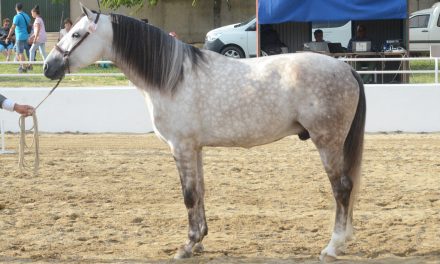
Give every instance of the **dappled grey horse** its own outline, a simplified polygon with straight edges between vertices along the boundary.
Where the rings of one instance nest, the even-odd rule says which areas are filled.
[[[90,64],[103,57],[113,60],[124,73],[144,94],[156,135],[169,145],[177,165],[189,221],[188,240],[176,253],[176,258],[190,257],[194,251],[203,249],[201,242],[208,232],[204,206],[204,182],[202,164],[202,146],[238,146],[247,148],[273,142],[289,135],[297,135],[304,140],[310,138],[317,147],[330,181],[336,203],[335,223],[331,240],[321,253],[321,259],[334,259],[352,234],[352,218],[353,204],[360,177],[366,107],[363,85],[357,73],[347,64],[327,56],[311,53],[291,54],[239,60],[227,58],[216,53],[198,49],[169,36],[158,28],[132,18],[117,14],[105,15],[93,12],[82,6],[84,16],[56,46],[47,57],[44,68],[45,77],[59,80],[67,72],[75,71]]]

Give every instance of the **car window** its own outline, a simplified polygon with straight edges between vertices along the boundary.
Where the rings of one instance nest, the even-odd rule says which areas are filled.
[[[417,15],[410,18],[409,23],[409,27],[412,28],[427,28],[430,16],[429,14],[424,14],[426,15]]]
[[[246,31],[256,31],[256,22],[254,23],[247,28]]]
[[[240,27],[245,25],[249,23],[254,19],[255,19],[255,16],[252,17],[246,21],[240,23],[234,26],[235,27]]]

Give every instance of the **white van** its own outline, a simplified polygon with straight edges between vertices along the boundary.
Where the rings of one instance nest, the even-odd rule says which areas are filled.
[[[417,11],[412,13],[409,18],[409,50],[417,52],[430,51],[430,46],[433,44],[440,44],[440,3],[436,3],[431,8]]]
[[[240,23],[225,26],[211,30],[207,34],[205,40],[204,48],[210,50],[214,51],[226,56],[236,58],[243,58],[256,57],[256,18],[254,17],[247,21]],[[341,43],[342,47],[346,47],[351,37],[351,21],[345,21],[341,22],[312,23],[312,36],[314,30],[319,28],[323,30],[325,40],[336,43]],[[283,54],[288,52],[287,48],[280,42],[280,49]],[[262,50],[262,56],[272,54]],[[264,41],[261,38],[262,46]],[[277,37],[272,36],[272,40]]]
[[[204,48],[217,52],[229,57],[238,58],[243,58],[256,57],[256,18],[254,17],[247,21],[240,23],[225,26],[209,31],[206,36],[205,41]]]

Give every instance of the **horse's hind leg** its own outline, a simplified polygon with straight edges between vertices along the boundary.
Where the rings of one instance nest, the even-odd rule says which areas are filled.
[[[175,256],[175,258],[187,258],[192,256],[192,253],[195,246],[202,241],[203,237],[207,234],[207,227],[204,210],[204,191],[203,174],[198,171],[202,171],[201,150],[195,150],[191,147],[181,146],[173,146],[173,153],[180,176],[185,205],[187,209],[188,213],[189,228],[188,229],[188,240],[178,251]],[[198,245],[195,249],[200,249],[202,245]]]
[[[336,139],[332,142],[324,144],[319,144],[319,142],[315,142],[318,148],[325,169],[329,178],[336,203],[336,210],[335,223],[331,239],[328,245],[322,250],[320,258],[322,260],[334,260],[344,247],[347,235],[352,235],[347,233],[347,228],[351,230],[351,221],[349,224],[349,207],[350,197],[353,185],[352,180],[348,176],[344,174],[344,163],[343,142],[337,142],[340,141]]]
[[[199,253],[201,253],[204,249],[202,242],[203,237],[207,235],[208,233],[208,228],[206,220],[204,204],[204,193],[205,195],[204,179],[203,168],[202,151],[198,151],[197,154],[197,173],[198,183],[199,181],[200,200],[198,204],[198,211],[197,209],[199,220],[200,228],[202,235],[202,239],[201,237],[200,242],[197,243],[194,248],[194,252]]]

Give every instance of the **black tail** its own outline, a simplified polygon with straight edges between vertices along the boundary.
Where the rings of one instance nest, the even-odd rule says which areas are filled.
[[[344,145],[344,173],[349,176],[353,183],[353,187],[350,198],[349,211],[351,216],[354,201],[357,193],[360,182],[362,157],[366,115],[366,101],[365,97],[364,86],[361,78],[355,70],[351,70],[353,75],[357,81],[359,86],[359,98],[357,107],[356,112]]]

